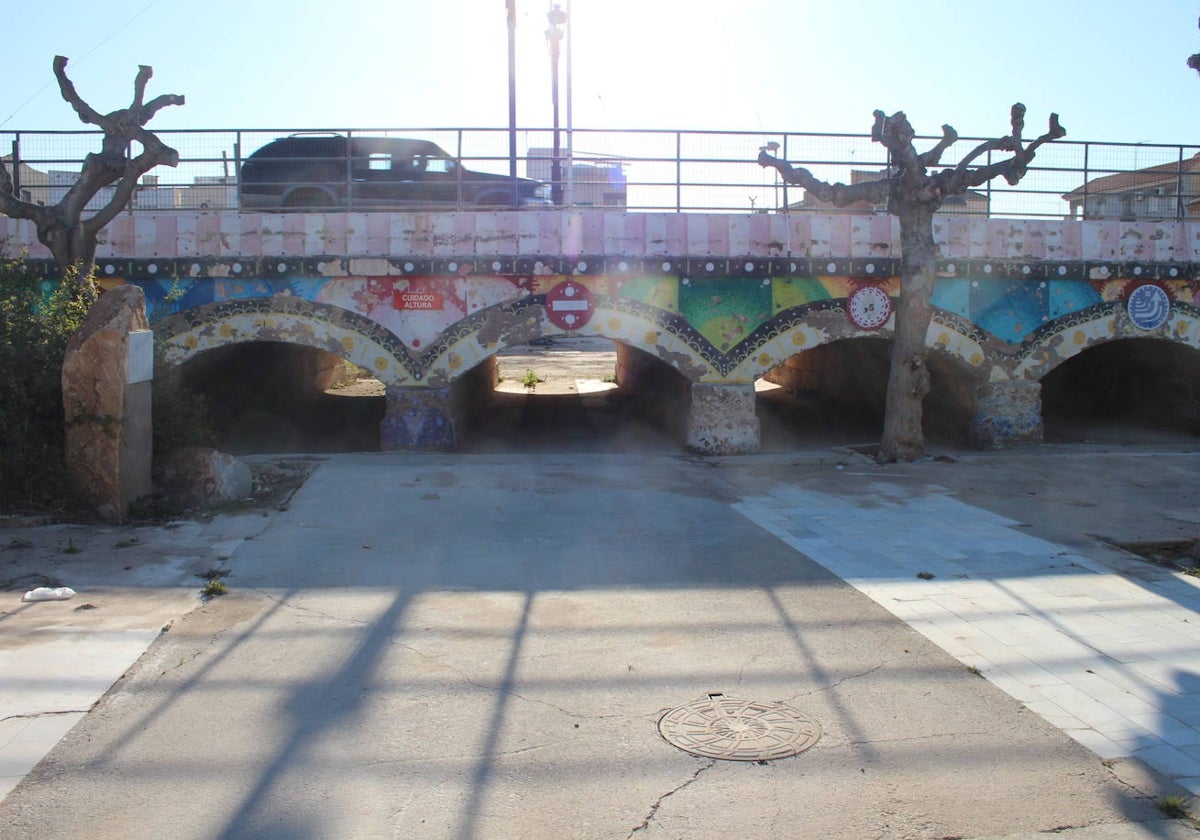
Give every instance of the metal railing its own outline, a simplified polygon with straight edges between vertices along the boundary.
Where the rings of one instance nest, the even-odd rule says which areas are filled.
[[[878,177],[888,168],[887,151],[864,134],[573,129],[563,147],[559,165],[564,206],[644,211],[729,213],[838,211],[813,200],[755,162],[760,148],[778,143],[777,155],[829,181],[851,182]],[[1132,144],[1063,140],[1041,147],[1025,178],[1015,188],[996,180],[944,205],[942,213],[1011,218],[1166,220],[1200,216],[1200,145]],[[181,154],[178,168],[159,167],[144,177],[128,208],[130,212],[151,212],[244,209],[238,182],[244,163],[253,152],[275,139],[313,130],[241,130],[158,130],[158,137]],[[27,200],[54,205],[74,182],[86,155],[99,149],[101,135],[96,131],[0,132],[17,195]],[[319,129],[350,138],[411,138],[434,142],[459,162],[456,187],[447,205],[466,209],[479,206],[464,193],[463,169],[508,177],[508,129]],[[525,152],[518,161],[522,174],[549,183],[554,168],[552,129],[521,129]],[[361,164],[346,154],[340,209],[393,209],[413,204],[364,201]],[[962,138],[943,157],[943,165],[953,166],[983,138]],[[930,148],[939,137],[917,138],[918,149]],[[885,207],[855,207],[848,212],[885,212]],[[103,192],[92,203],[97,206],[107,201]]]

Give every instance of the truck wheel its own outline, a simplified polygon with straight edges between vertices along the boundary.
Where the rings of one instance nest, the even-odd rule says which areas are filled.
[[[283,208],[294,209],[333,209],[336,205],[335,201],[326,193],[320,190],[310,189],[292,191],[283,202]]]
[[[475,204],[478,209],[503,209],[512,208],[511,193],[489,193],[479,198]]]

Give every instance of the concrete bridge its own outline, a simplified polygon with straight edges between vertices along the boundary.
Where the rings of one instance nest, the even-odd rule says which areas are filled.
[[[248,342],[281,342],[319,349],[370,370],[386,386],[386,413],[379,436],[382,448],[454,449],[459,427],[496,383],[496,353],[546,337],[595,336],[617,343],[619,387],[672,407],[688,448],[707,453],[749,452],[760,445],[754,383],[760,377],[792,389],[854,394],[865,368],[885,365],[900,254],[898,224],[887,215],[753,214],[654,214],[563,210],[531,212],[243,214],[233,212],[141,214],[122,216],[107,228],[97,256],[102,283],[135,283],[145,290],[152,324],[171,364],[182,364],[220,347]],[[928,340],[933,380],[926,411],[976,446],[993,447],[1042,439],[1042,384],[1061,365],[1102,345],[1128,340],[1126,359],[1169,344],[1177,374],[1124,399],[1145,400],[1149,409],[1184,425],[1200,423],[1200,222],[1029,221],[945,216],[934,231],[943,253]],[[0,218],[0,235],[35,260],[48,258],[28,223]]]

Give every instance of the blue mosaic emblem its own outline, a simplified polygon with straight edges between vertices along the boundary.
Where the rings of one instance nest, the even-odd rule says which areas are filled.
[[[1139,286],[1130,293],[1127,302],[1127,312],[1134,325],[1141,330],[1155,330],[1164,324],[1170,315],[1171,305],[1168,295],[1162,288],[1154,284],[1148,283]]]

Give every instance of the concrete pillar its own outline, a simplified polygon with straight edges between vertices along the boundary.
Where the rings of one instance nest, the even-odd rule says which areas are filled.
[[[760,428],[757,416],[754,383],[719,384],[711,383],[692,383],[691,388],[691,404],[689,413],[686,445],[691,450],[705,454],[740,454],[758,451],[760,444]]]
[[[386,393],[386,412],[380,428],[381,450],[418,450],[453,451],[455,447],[456,403],[452,387],[435,388],[389,387]]]
[[[980,449],[997,449],[1023,443],[1040,443],[1043,437],[1041,382],[1018,380],[986,383],[979,389],[975,413],[969,424],[970,443]]]

